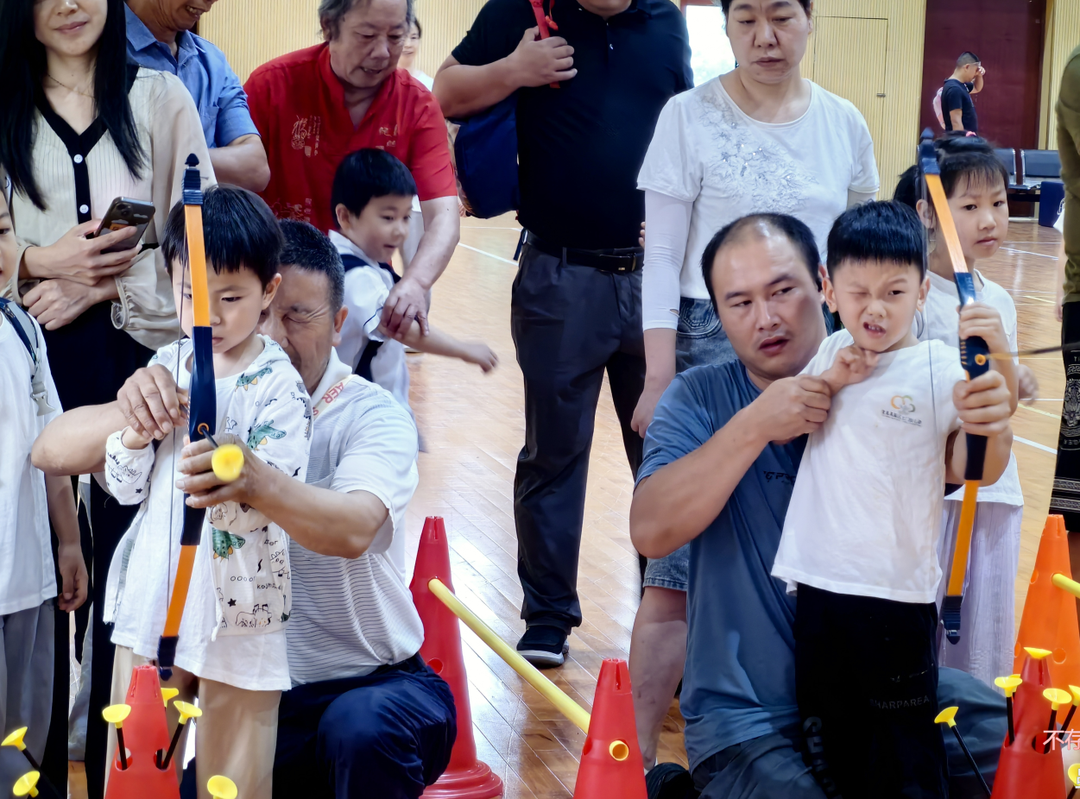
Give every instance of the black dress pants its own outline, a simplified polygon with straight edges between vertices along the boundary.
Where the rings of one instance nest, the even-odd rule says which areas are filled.
[[[524,594],[521,616],[529,626],[545,623],[568,632],[582,621],[576,587],[587,478],[596,408],[605,373],[607,374],[631,472],[636,475],[642,456],[642,438],[629,427],[644,385],[645,365],[641,313],[641,273],[611,273],[569,262],[524,244],[512,293],[512,331],[525,388],[526,440],[518,459],[515,483],[515,517],[518,546],[518,572]]]

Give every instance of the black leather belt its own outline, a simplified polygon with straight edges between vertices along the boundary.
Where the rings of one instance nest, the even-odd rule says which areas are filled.
[[[565,257],[567,262],[574,265],[586,266],[613,273],[631,273],[639,270],[643,267],[644,253],[643,248],[619,248],[603,250],[588,250],[558,247],[541,239],[531,232],[524,231],[524,243],[548,255],[558,258]]]

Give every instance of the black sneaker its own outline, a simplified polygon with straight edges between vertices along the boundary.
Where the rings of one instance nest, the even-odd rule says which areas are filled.
[[[550,668],[560,666],[565,662],[565,657],[569,649],[567,635],[562,629],[547,625],[535,625],[528,628],[517,644],[516,649],[527,661],[538,668]]]

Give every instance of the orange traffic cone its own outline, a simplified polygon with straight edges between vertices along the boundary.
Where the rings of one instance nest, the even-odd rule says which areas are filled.
[[[1024,647],[1051,650],[1050,665],[1053,681],[1046,686],[1063,688],[1069,685],[1080,685],[1080,635],[1075,598],[1052,584],[1053,574],[1059,573],[1072,577],[1066,530],[1062,515],[1050,515],[1046,521],[1028,591],[1016,644],[1014,671],[1019,672],[1025,661]]]
[[[575,799],[606,799],[613,796],[622,799],[647,799],[642,756],[638,744],[629,671],[626,661],[615,659],[605,659],[602,664],[595,694],[588,734],[582,752],[574,794]]]
[[[428,583],[438,577],[452,592],[448,543],[443,518],[428,516],[423,529],[410,590],[424,627],[425,639],[420,653],[429,666],[449,684],[454,697],[457,714],[457,735],[448,767],[440,779],[423,794],[424,799],[488,799],[503,796],[502,780],[485,764],[477,759],[466,675],[464,665],[457,617],[429,590]]]
[[[1051,655],[1048,651],[1031,648],[1025,652],[1021,675],[1023,681],[1016,690],[1013,700],[1015,739],[1011,744],[1007,737],[1003,745],[993,786],[992,799],[1064,799],[1066,792],[1061,744],[1058,740],[1047,754],[1044,750],[1048,735],[1047,727],[1050,717],[1051,705],[1043,696],[1043,691],[1053,686],[1050,679]]]
[[[161,688],[156,667],[152,665],[142,665],[134,669],[125,702],[131,709],[122,726],[124,747],[128,750],[126,770],[122,765],[119,751],[110,766],[110,770],[105,799],[179,799],[179,789],[175,769],[171,765],[162,771],[155,762],[157,752],[168,750],[170,741]]]

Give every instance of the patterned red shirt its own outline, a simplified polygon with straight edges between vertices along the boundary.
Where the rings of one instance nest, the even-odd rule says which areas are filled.
[[[329,201],[336,168],[347,154],[361,148],[382,148],[399,158],[412,172],[421,202],[458,194],[449,154],[445,122],[438,103],[426,88],[401,68],[386,79],[358,127],[354,128],[344,100],[344,89],[331,69],[329,47],[325,43],[279,57],[256,69],[245,83],[251,114],[268,154],[272,180],[261,195],[278,217],[302,219],[327,232],[336,226]]]

